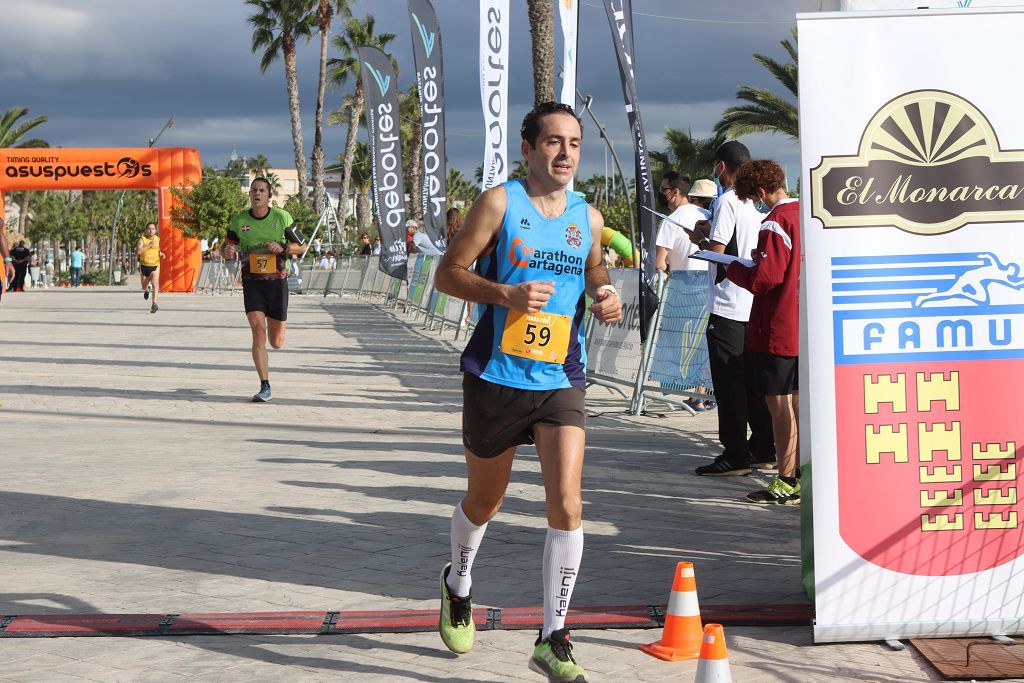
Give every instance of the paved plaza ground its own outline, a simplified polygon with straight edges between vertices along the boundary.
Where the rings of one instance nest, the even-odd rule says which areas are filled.
[[[292,297],[286,350],[271,352],[273,403],[248,403],[259,384],[249,358],[249,338],[240,296],[160,295],[160,311],[152,316],[140,293],[117,287],[6,294],[0,307],[0,421],[6,446],[0,454],[0,614],[105,612],[132,613],[436,609],[439,571],[447,558],[450,513],[464,486],[460,425],[459,343],[429,332],[402,314],[351,298]],[[697,478],[691,471],[716,455],[715,415],[624,416],[622,402],[605,389],[592,388],[584,485],[586,547],[574,605],[666,603],[676,561],[695,562],[700,601],[707,604],[801,602],[798,510],[747,505],[742,497],[765,478]],[[481,632],[475,651],[459,658],[444,649],[436,633],[317,636],[233,635],[154,638],[0,639],[0,679],[12,681],[541,681],[525,665],[536,633],[521,631]],[[880,644],[813,646],[808,627],[726,629],[734,681],[938,681],[917,651],[892,652]],[[522,448],[502,512],[491,524],[473,572],[477,606],[535,606],[541,602],[540,565],[545,527],[542,484],[535,450]],[[664,663],[638,651],[636,645],[660,638],[657,630],[578,630],[572,634],[578,656],[596,681],[692,680],[696,663]]]

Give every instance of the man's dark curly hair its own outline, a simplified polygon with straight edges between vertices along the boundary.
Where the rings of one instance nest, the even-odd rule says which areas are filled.
[[[541,119],[545,116],[556,113],[567,114],[575,118],[580,127],[582,137],[583,124],[571,106],[563,103],[550,101],[538,104],[524,117],[521,128],[521,137],[529,143],[531,148],[535,148],[537,139],[542,129]]]
[[[751,199],[755,200],[759,199],[758,188],[764,189],[766,193],[770,194],[784,187],[785,181],[785,175],[781,167],[775,161],[764,159],[754,159],[741,164],[734,181],[734,187],[737,197],[742,200]]]

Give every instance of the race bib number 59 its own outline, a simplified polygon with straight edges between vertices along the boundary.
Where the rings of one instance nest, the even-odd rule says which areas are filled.
[[[249,269],[251,274],[275,274],[277,271],[277,259],[275,254],[265,253],[267,254],[249,254]]]
[[[557,363],[564,363],[568,348],[571,326],[570,316],[542,312],[534,313],[526,313],[518,311],[509,311],[501,343],[500,350],[504,353],[544,362]]]

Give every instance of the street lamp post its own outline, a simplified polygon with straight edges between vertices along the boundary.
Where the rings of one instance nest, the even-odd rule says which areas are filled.
[[[624,176],[623,171],[614,147],[605,130],[592,111],[593,95],[583,96],[577,89],[576,94],[582,100],[583,108],[590,116],[599,131],[601,138],[605,140],[607,147],[610,152],[626,197],[628,206],[629,200],[629,190]],[[633,211],[626,211],[629,218],[630,238],[631,245],[635,245],[635,229]]]
[[[115,240],[116,227],[119,216],[122,209],[127,190],[123,190],[120,195],[116,207],[111,230],[109,254],[108,277],[108,286],[113,284]],[[152,148],[161,135],[167,130],[175,125],[173,114],[156,135],[148,141],[148,148]]]

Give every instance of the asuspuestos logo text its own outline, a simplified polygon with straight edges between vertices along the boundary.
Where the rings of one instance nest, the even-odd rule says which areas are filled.
[[[55,163],[11,164],[6,166],[4,172],[8,178],[51,178],[58,182],[64,178],[91,177],[124,178],[134,178],[138,176],[148,177],[152,175],[152,169],[150,164],[141,164],[135,159],[131,157],[124,157],[116,163],[107,162],[94,164],[82,163]]]

